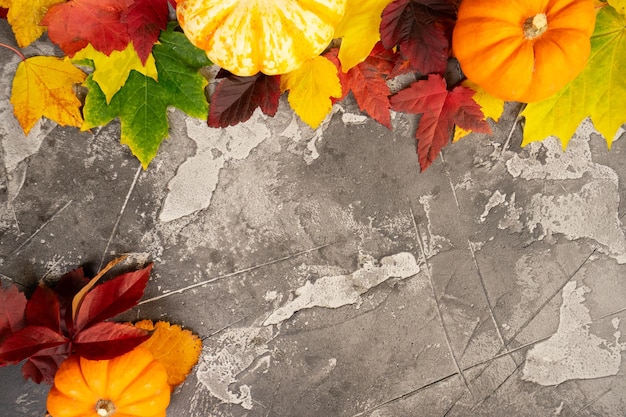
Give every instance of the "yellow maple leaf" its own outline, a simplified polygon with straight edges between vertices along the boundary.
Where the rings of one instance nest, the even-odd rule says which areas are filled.
[[[91,44],[76,53],[73,58],[74,62],[86,59],[93,61],[95,68],[93,75],[93,80],[96,81],[105,95],[107,104],[109,104],[112,98],[121,88],[125,84],[131,70],[135,70],[158,81],[158,76],[154,58],[152,54],[149,55],[145,65],[141,61],[134,47],[132,42],[122,51],[113,51],[109,56],[95,49]]]
[[[25,47],[40,37],[46,30],[45,26],[40,26],[40,23],[50,7],[59,3],[65,2],[67,0],[1,0],[0,7],[8,8],[7,20],[11,26],[16,38],[17,42],[20,47]]]
[[[63,126],[71,126],[80,127],[83,121],[80,109],[81,103],[76,96],[72,85],[82,83],[87,75],[74,66],[68,58],[61,58],[49,56],[34,56],[19,63],[13,82],[11,100],[15,115],[26,135],[40,118],[44,116]]]
[[[154,331],[150,338],[141,345],[151,351],[153,355],[166,369],[168,376],[168,383],[172,388],[182,383],[197,362],[202,349],[202,341],[189,330],[183,330],[180,326],[161,321],[154,323],[150,320],[143,320],[134,324],[138,328],[150,331]]]
[[[490,118],[497,122],[501,116],[504,110],[504,101],[493,96],[488,93],[477,84],[469,80],[464,80],[462,85],[475,91],[473,98],[480,107],[485,117],[485,119]],[[456,126],[453,141],[456,142],[472,132]]]
[[[626,0],[609,0],[608,3],[619,13],[623,15],[626,13]]]
[[[382,19],[381,15],[385,7],[393,1],[391,0],[348,0],[345,13],[342,20],[335,29],[335,38],[342,38],[342,42],[339,51],[338,57],[342,65],[342,71],[346,72],[353,67],[365,60],[375,45],[380,39],[380,33],[379,29]]]
[[[332,109],[331,97],[339,98],[342,94],[342,88],[337,73],[337,69],[333,63],[323,56],[317,56],[305,62],[301,67],[294,71],[281,76],[281,92],[289,90],[288,101],[297,115],[312,128],[316,129]]]

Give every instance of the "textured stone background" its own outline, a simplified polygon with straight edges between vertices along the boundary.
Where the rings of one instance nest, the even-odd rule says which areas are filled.
[[[170,111],[171,134],[146,172],[119,141],[118,123],[85,134],[44,120],[25,139],[9,105],[10,85],[19,59],[9,51],[0,48],[0,273],[4,285],[14,281],[27,290],[41,278],[53,279],[81,264],[91,273],[119,253],[133,253],[137,262],[156,262],[143,303],[122,318],[168,320],[191,329],[206,340],[200,363],[183,386],[175,391],[168,416],[258,417],[573,416],[626,416],[626,377],[621,366],[626,345],[620,335],[626,313],[626,240],[623,217],[625,139],[616,141],[610,153],[590,123],[584,123],[564,153],[554,138],[520,149],[521,130],[514,122],[519,108],[510,104],[492,136],[473,135],[448,148],[426,173],[419,173],[413,137],[416,119],[395,114],[393,133],[362,116],[348,99],[317,132],[305,127],[284,104],[275,119],[256,114],[248,123],[224,130],[209,129],[204,122]],[[0,414],[7,417],[44,416],[47,387],[23,381],[18,367],[0,368]],[[0,42],[13,42],[5,21],[0,22]],[[54,53],[43,44],[38,44],[27,53]]]

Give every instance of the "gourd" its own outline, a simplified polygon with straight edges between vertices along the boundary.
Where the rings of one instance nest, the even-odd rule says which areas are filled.
[[[49,393],[47,400],[48,413],[53,417],[165,417],[171,390],[167,382],[167,374],[165,368],[157,361],[147,349],[139,347],[123,355],[112,359],[95,361],[72,355],[62,363],[55,375],[54,384]]]
[[[260,71],[268,75],[283,74],[297,69],[303,62],[320,54],[329,44],[333,37],[335,26],[339,24],[344,14],[347,0],[179,0],[177,7],[177,17],[180,25],[191,42],[200,49],[205,50],[211,61],[236,75],[245,76],[253,75]]]
[[[482,0],[463,0],[458,11],[458,17],[453,34],[453,52],[467,78],[476,83],[492,95],[507,101],[533,102],[542,100],[556,93],[579,74],[585,66],[590,54],[590,40],[595,24],[594,0],[510,0],[504,1]]]

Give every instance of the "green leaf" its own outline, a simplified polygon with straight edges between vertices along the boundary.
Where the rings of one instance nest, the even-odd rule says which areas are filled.
[[[113,96],[108,105],[104,94],[90,74],[85,83],[89,90],[83,111],[85,120],[83,130],[107,124],[118,116],[121,122],[121,143],[129,146],[132,152],[139,160],[145,169],[156,155],[159,147],[164,138],[168,136],[169,124],[167,118],[167,108],[171,106],[176,107],[193,117],[208,118],[208,105],[204,90],[208,81],[198,73],[198,69],[211,64],[204,52],[190,44],[184,34],[173,31],[173,25],[169,25],[168,30],[161,33],[160,43],[155,45],[153,52],[158,73],[158,82],[134,70],[131,71],[123,87]]]
[[[591,38],[591,54],[588,64],[580,75],[556,95],[542,102],[529,104],[522,114],[526,119],[522,146],[534,141],[539,141],[551,135],[557,136],[565,147],[582,121],[590,116],[595,128],[606,138],[609,149],[618,130],[626,121],[626,116],[622,110],[626,107],[626,34],[626,19],[610,6],[605,6],[598,12],[595,31]]]

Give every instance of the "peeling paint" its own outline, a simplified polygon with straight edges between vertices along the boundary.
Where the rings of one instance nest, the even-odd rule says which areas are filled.
[[[479,219],[479,223],[484,223],[491,210],[496,207],[506,202],[506,194],[502,194],[499,190],[496,190],[491,196],[485,207],[484,211],[481,215]]]
[[[303,287],[298,288],[295,292],[296,298],[276,310],[264,321],[263,325],[268,326],[279,323],[290,318],[298,311],[315,307],[336,308],[347,305],[359,303],[361,295],[390,278],[396,277],[404,279],[419,273],[419,267],[413,255],[409,253],[405,252],[382,258],[378,265],[372,257],[367,256],[362,260],[361,267],[350,275],[325,276],[312,283],[308,281]]]
[[[426,258],[429,259],[438,254],[443,247],[450,244],[450,240],[443,236],[437,235],[432,232],[431,208],[431,204],[435,196],[428,194],[420,197],[419,201],[423,208],[427,221],[426,231],[428,235],[421,238],[425,238],[425,245],[424,250]]]
[[[573,281],[567,283],[563,289],[562,294],[563,300],[560,309],[560,321],[557,332],[547,340],[537,344],[528,352],[523,370],[522,379],[546,386],[551,385],[557,385],[565,381],[573,379],[586,379],[597,378],[615,375],[619,372],[621,361],[621,351],[626,349],[626,344],[619,342],[620,335],[619,331],[614,334],[616,339],[614,344],[594,334],[590,333],[589,326],[592,322],[588,308],[583,304],[585,300],[584,294],[590,292],[586,286],[577,287],[577,283]]]

